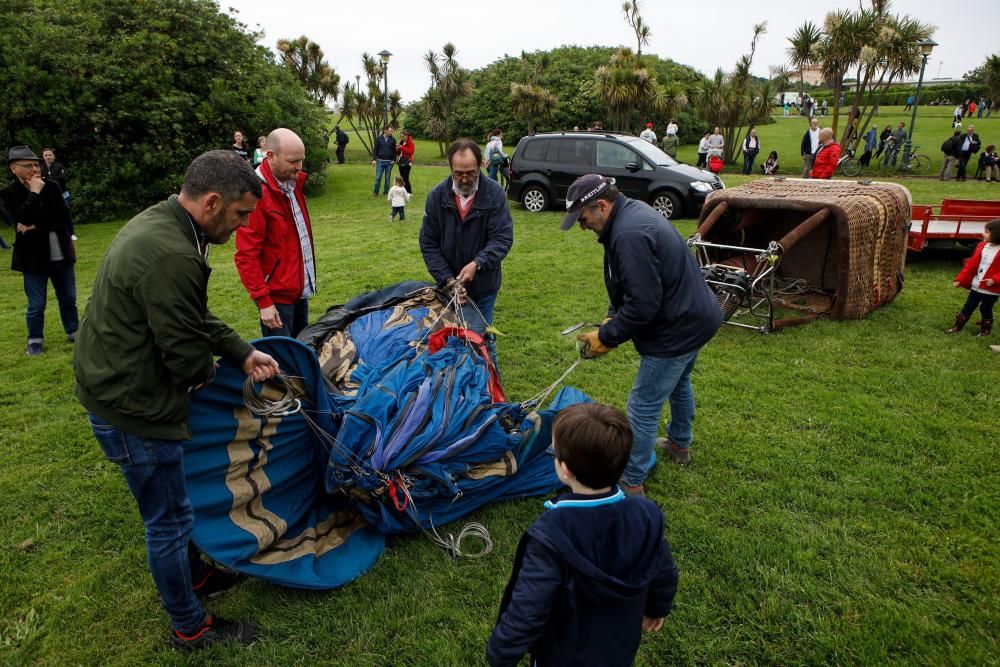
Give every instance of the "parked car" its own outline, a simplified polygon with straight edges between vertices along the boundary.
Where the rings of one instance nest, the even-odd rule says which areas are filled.
[[[527,211],[536,212],[564,205],[567,190],[574,180],[584,174],[595,173],[614,178],[620,191],[631,198],[647,202],[669,219],[697,214],[710,191],[724,188],[722,181],[711,172],[677,162],[656,146],[632,135],[602,131],[542,133],[522,138],[515,149],[511,162],[511,177],[507,197],[521,203]]]

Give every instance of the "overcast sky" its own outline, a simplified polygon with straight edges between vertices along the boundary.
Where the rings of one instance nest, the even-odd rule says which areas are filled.
[[[246,26],[266,32],[261,42],[273,49],[277,39],[306,35],[321,46],[329,62],[346,83],[360,73],[360,54],[390,50],[389,87],[400,91],[404,102],[420,98],[430,83],[423,57],[430,48],[438,52],[448,40],[456,44],[460,64],[473,70],[505,56],[568,45],[635,46],[633,36],[622,15],[621,0],[504,0],[493,2],[438,0],[381,0],[365,3],[340,3],[327,0],[219,0],[224,10],[230,6]],[[767,21],[768,30],[759,43],[754,72],[766,75],[769,66],[784,64],[788,37],[805,19],[821,25],[827,10],[857,8],[857,1],[749,0],[645,0],[640,3],[641,13],[653,32],[645,51],[685,64],[711,75],[718,66],[729,70],[739,56],[747,51],[753,23]],[[982,63],[986,56],[1000,51],[1000,0],[898,0],[893,5],[894,13],[907,14],[938,27],[932,39],[939,43],[928,62],[925,78],[956,78]]]

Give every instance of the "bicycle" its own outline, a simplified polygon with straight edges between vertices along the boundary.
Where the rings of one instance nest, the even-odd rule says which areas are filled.
[[[863,166],[860,161],[855,156],[855,151],[851,148],[847,148],[841,157],[838,162],[837,168],[843,176],[852,177],[856,177],[861,173]]]
[[[912,173],[928,173],[932,163],[928,155],[915,153],[920,145],[912,145],[909,154],[904,153],[898,165],[896,164],[901,148],[897,146],[891,140],[887,146],[885,157],[881,166],[890,170],[897,170]]]

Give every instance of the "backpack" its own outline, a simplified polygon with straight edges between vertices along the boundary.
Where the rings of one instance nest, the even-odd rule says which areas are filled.
[[[488,156],[489,160],[489,164],[491,167],[500,165],[503,160],[503,154],[499,149],[498,151],[495,143],[491,142],[489,145]]]

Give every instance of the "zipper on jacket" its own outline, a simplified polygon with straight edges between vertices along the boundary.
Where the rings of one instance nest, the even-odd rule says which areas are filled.
[[[280,263],[280,257],[275,263],[270,272],[265,275],[264,282],[267,283],[272,279]]]

